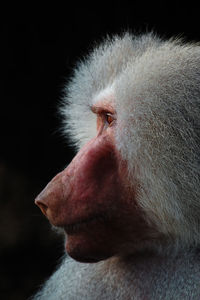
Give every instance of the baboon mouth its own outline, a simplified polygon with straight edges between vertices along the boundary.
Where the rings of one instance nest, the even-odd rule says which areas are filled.
[[[92,227],[90,226],[95,226],[96,224],[100,224],[105,222],[106,218],[106,216],[102,214],[100,214],[84,219],[83,219],[77,222],[70,224],[64,226],[64,231],[69,235],[77,233],[81,231],[86,230],[90,228]]]

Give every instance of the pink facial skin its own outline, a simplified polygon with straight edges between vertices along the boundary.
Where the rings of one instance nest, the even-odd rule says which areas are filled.
[[[115,145],[114,133],[116,126],[116,116],[111,107],[103,106],[99,106],[92,107],[92,111],[97,114],[97,136],[88,142],[78,153],[67,168],[52,179],[52,180],[36,199],[35,202],[40,208],[44,214],[52,224],[63,228],[67,236],[66,243],[66,250],[71,257],[82,262],[95,262],[112,256],[122,252],[126,252],[126,243],[132,244],[139,243],[147,236],[147,227],[140,212],[137,204],[135,192],[128,187],[127,178],[127,169],[126,162],[123,161]]]

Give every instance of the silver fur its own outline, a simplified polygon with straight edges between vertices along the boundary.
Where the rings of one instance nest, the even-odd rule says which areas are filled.
[[[104,95],[114,95],[117,117],[116,144],[123,158],[128,161],[129,169],[129,183],[132,184],[132,177],[138,182],[140,187],[138,201],[150,225],[157,228],[157,232],[164,237],[164,241],[158,241],[153,235],[151,245],[139,245],[141,253],[132,255],[129,259],[116,257],[94,264],[81,264],[66,258],[61,266],[47,282],[42,290],[34,299],[50,300],[95,299],[136,299],[141,300],[200,299],[200,253],[198,249],[200,245],[200,45],[193,43],[185,43],[180,40],[173,39],[166,41],[162,40],[151,33],[136,37],[128,33],[107,40],[90,54],[85,61],[79,63],[66,90],[67,96],[61,109],[64,116],[64,130],[71,138],[72,142],[78,149],[96,135],[96,120],[90,109],[91,105]],[[146,248],[157,252],[154,256],[144,253]]]

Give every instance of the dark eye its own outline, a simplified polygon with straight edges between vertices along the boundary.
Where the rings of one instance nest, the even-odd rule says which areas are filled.
[[[105,114],[105,119],[108,124],[111,125],[114,120],[114,116],[113,118],[112,114],[108,113]]]

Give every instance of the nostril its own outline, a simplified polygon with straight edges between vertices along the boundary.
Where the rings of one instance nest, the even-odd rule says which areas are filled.
[[[47,216],[47,212],[48,206],[41,202],[37,200],[36,202],[35,200],[35,203],[41,210],[44,215]]]

